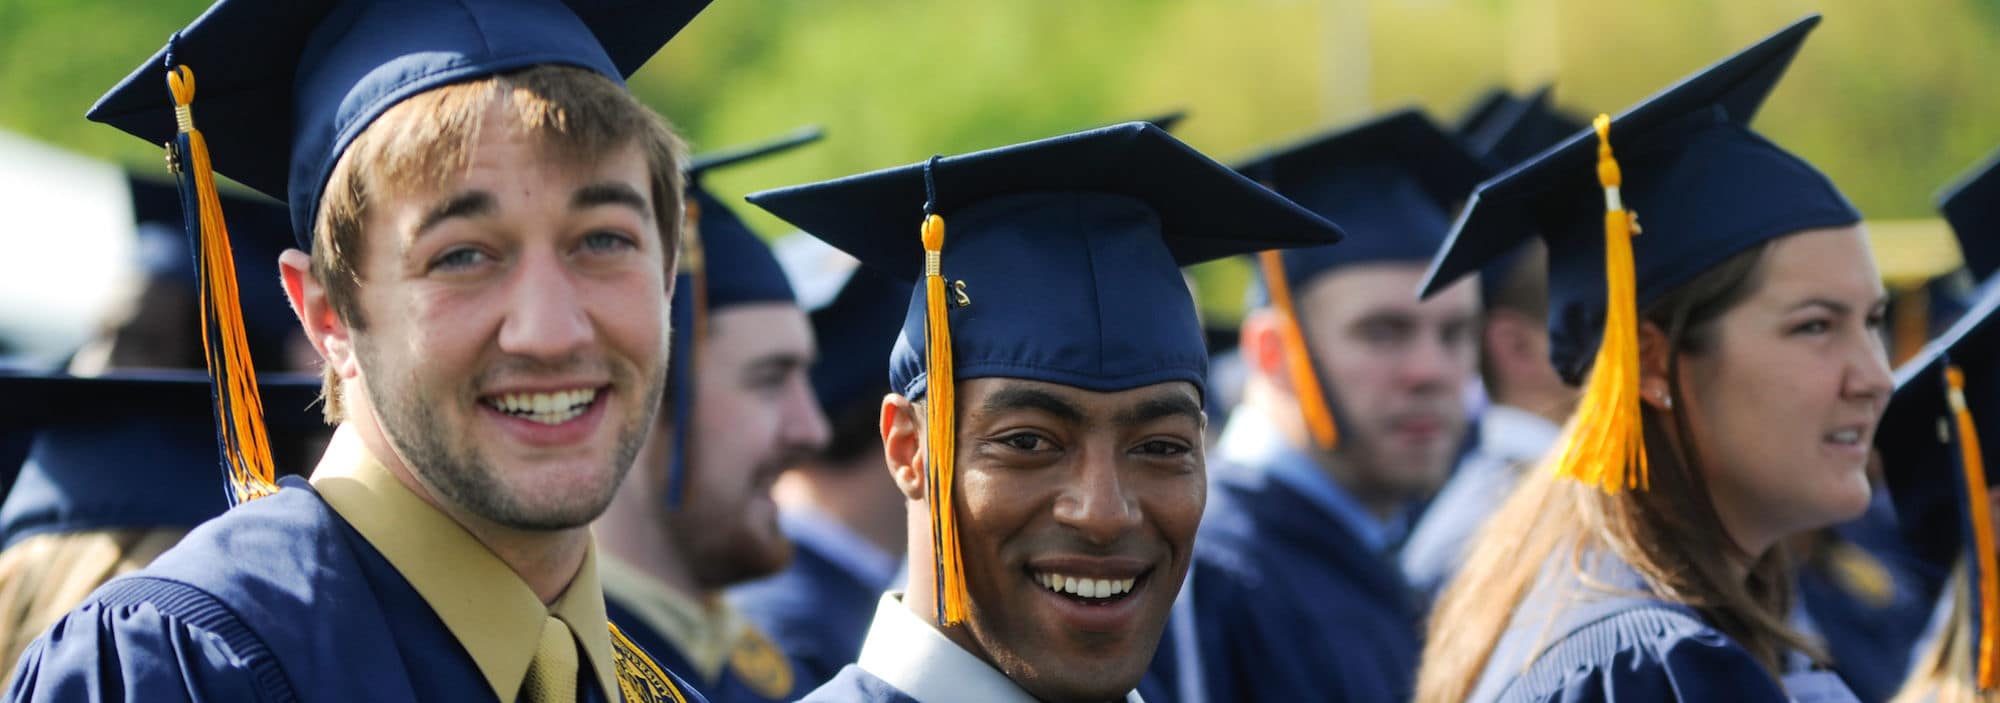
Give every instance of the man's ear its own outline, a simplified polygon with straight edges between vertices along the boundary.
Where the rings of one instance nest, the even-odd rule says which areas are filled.
[[[300,321],[306,337],[328,367],[344,379],[353,379],[358,372],[357,359],[354,353],[350,329],[332,307],[323,284],[313,275],[309,254],[297,249],[287,249],[279,258],[282,283],[290,306]]]
[[[1664,412],[1671,410],[1673,392],[1668,377],[1668,370],[1672,349],[1665,331],[1650,321],[1642,321],[1639,327],[1640,396],[1642,401],[1656,410]]]
[[[916,405],[902,395],[893,393],[885,396],[881,405],[880,434],[884,448],[886,465],[898,487],[909,501],[922,501],[926,497],[924,430]]]
[[[1242,322],[1239,343],[1242,355],[1252,372],[1288,394],[1293,392],[1282,340],[1281,316],[1272,308],[1262,308],[1248,313]]]

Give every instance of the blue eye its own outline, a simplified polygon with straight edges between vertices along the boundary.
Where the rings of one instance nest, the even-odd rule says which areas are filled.
[[[630,237],[618,232],[606,230],[600,230],[586,235],[582,241],[582,247],[590,252],[606,253],[636,248],[636,241]]]
[[[450,250],[433,259],[430,267],[434,270],[457,270],[467,268],[485,262],[490,258],[481,250],[467,247]]]

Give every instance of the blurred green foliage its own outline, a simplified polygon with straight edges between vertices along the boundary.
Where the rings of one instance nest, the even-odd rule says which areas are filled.
[[[1496,83],[1523,90],[1556,80],[1557,103],[1579,112],[1616,111],[1810,11],[1828,15],[1757,123],[1760,130],[1823,168],[1871,218],[1926,217],[1935,190],[2000,143],[2000,89],[2000,4],[1989,0],[1624,0],[1017,0],[995,3],[906,0],[720,0],[633,80],[634,89],[673,120],[700,150],[755,141],[803,124],[825,124],[829,139],[807,150],[711,175],[710,185],[725,196],[1030,139],[1179,108],[1191,111],[1178,132],[1191,143],[1223,159],[1388,108],[1417,103],[1449,121],[1481,90]],[[89,104],[207,4],[202,0],[0,0],[0,128],[141,168],[160,168],[155,149],[80,117]],[[1243,277],[1240,263],[1200,270],[1207,308],[1232,317]],[[754,227],[775,234],[782,226],[745,206]]]

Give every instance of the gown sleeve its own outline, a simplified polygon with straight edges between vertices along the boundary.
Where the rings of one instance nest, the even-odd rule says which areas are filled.
[[[271,653],[256,636],[213,598],[189,586],[165,580],[135,579],[114,582],[57,622],[25,650],[7,687],[5,701],[47,703],[125,701],[205,703],[223,701],[292,701],[296,699]]]

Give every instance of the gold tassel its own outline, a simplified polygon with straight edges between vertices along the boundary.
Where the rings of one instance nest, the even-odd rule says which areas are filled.
[[[1649,475],[1644,443],[1639,392],[1638,322],[1634,257],[1630,240],[1636,230],[1636,217],[1625,210],[1620,195],[1622,175],[1609,140],[1610,118],[1600,114],[1594,122],[1598,138],[1598,176],[1605,193],[1606,209],[1604,221],[1607,303],[1604,333],[1579,406],[1566,427],[1555,467],[1558,475],[1591,484],[1608,493],[1649,488]]]
[[[1259,252],[1259,261],[1273,306],[1278,314],[1280,342],[1284,352],[1287,371],[1300,404],[1307,428],[1316,446],[1323,451],[1332,451],[1338,444],[1338,431],[1303,335],[1280,253],[1274,249]]]
[[[1979,583],[1971,584],[1980,600],[1980,639],[1974,643],[1978,688],[1984,692],[2000,686],[2000,660],[2000,649],[1996,649],[1996,637],[2000,637],[2000,564],[1996,564],[1995,538],[1987,496],[1986,476],[1976,426],[1964,396],[1964,374],[1958,366],[1947,366],[1948,401],[1955,418],[1961,454],[1974,549],[1979,567]]]
[[[936,568],[937,620],[940,626],[958,625],[969,615],[967,594],[954,503],[955,413],[955,391],[952,347],[947,312],[949,308],[945,281],[941,271],[941,254],[946,228],[942,217],[932,213],[925,218],[922,229],[925,263],[927,367],[927,489]]]
[[[184,145],[182,166],[198,197],[200,302],[203,310],[203,342],[208,368],[214,381],[222,448],[234,502],[239,503],[276,493],[273,462],[263,420],[260,397],[241,312],[232,251],[203,133],[194,128],[190,105],[196,88],[192,71],[183,65],[168,73],[180,138]]]

